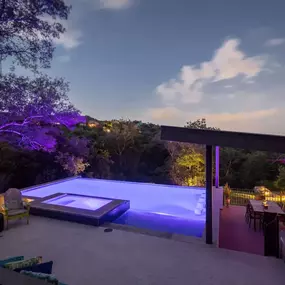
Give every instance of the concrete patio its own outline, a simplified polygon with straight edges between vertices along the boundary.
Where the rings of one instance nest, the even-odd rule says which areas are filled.
[[[28,226],[23,222],[19,222],[9,230],[2,233],[0,240],[0,258],[16,255],[24,255],[28,257],[42,255],[45,261],[54,260],[54,266],[53,272],[61,281],[71,285],[106,285],[114,284],[118,285],[135,284],[142,285],[150,284],[154,285],[191,284],[199,285],[220,284],[240,285],[244,284],[269,285],[267,284],[283,285],[285,278],[285,265],[281,260],[250,254],[221,249],[206,245],[200,240],[194,238],[181,241],[115,229],[111,232],[104,232],[104,228],[99,228],[38,217],[31,217],[31,222]]]

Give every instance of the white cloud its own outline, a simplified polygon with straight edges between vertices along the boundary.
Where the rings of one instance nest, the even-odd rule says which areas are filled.
[[[59,57],[58,55],[57,60],[63,63],[69,62],[71,59],[69,55],[62,55],[60,56]]]
[[[177,79],[172,79],[157,86],[156,93],[162,97],[162,98],[167,104],[175,102],[176,104],[179,99],[183,103],[199,103],[203,95],[203,89],[207,84],[223,80],[233,79],[239,75],[242,75],[246,78],[251,78],[259,74],[262,70],[265,64],[265,60],[261,57],[247,57],[239,48],[240,40],[236,39],[229,39],[223,43],[223,44],[214,54],[213,59],[207,62],[203,62],[198,66],[183,66]]]
[[[276,38],[274,39],[269,39],[269,40],[265,42],[265,46],[278,46],[284,44],[285,44],[285,38]]]
[[[57,45],[61,45],[62,46],[66,49],[72,49],[80,45],[81,44],[81,40],[82,35],[81,31],[77,30],[73,30],[69,29],[58,39],[55,39],[54,41]]]
[[[56,22],[57,22],[63,25],[63,27],[67,30],[62,34],[61,34],[60,38],[55,38],[54,41],[55,44],[60,45],[67,50],[75,48],[81,44],[82,33],[79,29],[75,28],[74,27],[71,20],[61,20],[57,19]],[[55,22],[56,21],[49,16],[45,16],[41,18],[51,24]]]
[[[271,132],[271,127],[266,130],[263,129],[264,125],[270,121],[273,122],[275,117],[282,115],[282,111],[276,108],[267,109],[263,109],[252,111],[241,112],[231,113],[226,112],[222,113],[213,113],[209,114],[205,113],[194,113],[183,111],[177,108],[173,107],[167,107],[163,108],[156,108],[150,109],[146,112],[144,120],[147,121],[152,121],[159,124],[165,124],[181,126],[185,125],[187,121],[197,119],[206,118],[208,126],[218,127],[225,130],[235,130],[239,131],[260,132]]]
[[[240,40],[236,39],[232,39],[225,42],[224,43],[221,48],[216,51],[211,63],[214,67],[217,73],[215,80],[216,81],[234,78],[239,75],[243,75],[248,78],[256,76],[262,69],[264,65],[264,60],[260,57],[247,57],[243,52],[239,50]]]
[[[78,29],[72,27],[69,21],[64,21],[66,22],[62,22],[62,24],[66,29],[65,33],[61,35],[59,39],[55,39],[54,42],[58,45],[59,45],[63,46],[66,50],[75,48],[81,44],[82,32]]]
[[[131,0],[100,0],[100,8],[105,9],[123,9],[127,8],[131,6],[132,2]]]
[[[224,123],[228,123],[245,121],[252,120],[259,120],[263,118],[266,118],[271,117],[275,115],[279,112],[279,110],[275,108],[271,108],[273,109],[266,109],[254,111],[247,112],[229,113],[210,114],[203,117],[207,118],[209,122]]]
[[[234,99],[236,95],[233,93],[231,94],[230,95],[229,93],[228,98],[233,99]]]

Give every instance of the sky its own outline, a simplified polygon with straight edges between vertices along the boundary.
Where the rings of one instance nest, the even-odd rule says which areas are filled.
[[[64,22],[67,32],[55,43],[57,47],[49,74],[64,77],[70,82],[70,99],[82,112],[98,119],[113,119],[126,118],[167,125],[182,126],[188,121],[206,117],[208,125],[227,130],[279,134],[285,135],[285,46],[285,0],[192,0],[65,0],[74,6],[68,21]]]

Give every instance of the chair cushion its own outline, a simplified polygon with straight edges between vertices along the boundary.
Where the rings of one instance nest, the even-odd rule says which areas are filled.
[[[28,271],[24,270],[23,269],[20,273],[28,276],[38,278],[36,279],[44,280],[48,283],[50,284],[54,284],[58,285],[59,283],[57,279],[54,275],[50,274],[41,273],[37,272]]]
[[[41,263],[34,265],[26,267],[20,268],[15,269],[14,271],[18,272],[22,271],[22,270],[35,272],[47,274],[51,274],[52,273],[53,261],[48,261],[50,262]]]
[[[22,208],[22,204],[21,201],[15,200],[11,200],[9,201],[5,201],[5,205],[8,209],[9,210],[13,210],[17,209]]]
[[[3,260],[0,260],[0,267],[3,267],[5,264],[13,262],[20,261],[24,260],[24,256],[13,256],[15,257],[10,257]]]
[[[7,263],[3,266],[8,269],[14,270],[18,268],[22,268],[35,265],[41,263],[42,259],[42,257],[40,256],[38,257],[36,257],[25,260],[13,262]]]
[[[27,213],[27,210],[25,209],[16,209],[12,210],[8,210],[8,216],[14,216],[22,214]]]
[[[11,188],[7,190],[4,195],[4,200],[5,204],[8,209],[14,209],[21,208],[22,206],[22,195],[20,190],[15,188]]]

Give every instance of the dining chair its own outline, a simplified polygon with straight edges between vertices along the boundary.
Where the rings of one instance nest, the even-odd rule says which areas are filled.
[[[246,223],[249,223],[250,215],[250,210],[251,206],[249,202],[248,203],[246,206],[245,219]]]
[[[251,227],[252,219],[254,222],[254,229],[256,232],[256,223],[258,220],[259,230],[260,230],[264,228],[263,215],[262,213],[255,213],[250,205],[249,208],[248,221],[249,227]]]

